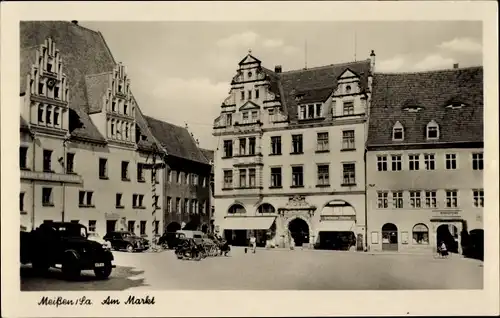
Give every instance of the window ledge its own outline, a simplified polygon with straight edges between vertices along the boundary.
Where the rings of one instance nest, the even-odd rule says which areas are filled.
[[[44,168],[43,172],[46,173],[54,173],[54,171],[52,170],[45,170]]]
[[[122,181],[129,182],[130,182],[130,179],[126,178],[122,178]]]
[[[89,205],[83,204],[79,204],[79,207],[82,208],[95,208],[95,205]]]
[[[233,190],[233,188],[231,187],[229,188],[222,188],[222,192],[223,191]]]
[[[122,205],[118,206],[115,206],[116,209],[124,209],[124,206],[120,206]]]
[[[280,186],[270,186],[269,189],[281,189],[284,187]]]
[[[225,156],[221,157],[221,159],[226,159],[233,158],[233,156]]]
[[[282,155],[282,153],[271,153],[267,156],[278,156]]]
[[[137,182],[141,183],[145,183],[146,182],[145,179],[138,179]]]
[[[316,150],[315,153],[329,153],[330,152],[329,148],[328,150]]]
[[[140,210],[145,209],[147,208],[144,206],[133,206],[133,209],[142,209]]]
[[[27,211],[20,211],[20,214],[23,215],[27,215],[28,214]]]
[[[289,187],[291,188],[304,188],[304,185],[293,185],[291,186]]]
[[[356,148],[345,148],[340,150],[342,151],[340,152],[351,152],[356,151]]]
[[[328,184],[317,184],[316,187],[319,188],[324,188],[329,187],[332,185]]]
[[[291,152],[290,155],[300,155],[304,154],[304,152]]]
[[[20,170],[27,171],[31,171],[31,169],[27,167],[21,167]]]
[[[54,204],[52,203],[42,203],[42,206],[47,207],[54,207]]]
[[[344,183],[340,185],[343,187],[351,187],[356,186],[356,183]]]
[[[66,174],[71,175],[77,175],[77,173],[73,171],[67,171]]]
[[[108,180],[110,179],[106,176],[99,176],[99,179],[104,180]]]

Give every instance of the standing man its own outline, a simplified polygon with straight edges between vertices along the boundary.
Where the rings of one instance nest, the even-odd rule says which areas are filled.
[[[250,239],[250,243],[252,250],[253,253],[257,252],[256,251],[256,238],[254,234],[255,233],[252,233]]]

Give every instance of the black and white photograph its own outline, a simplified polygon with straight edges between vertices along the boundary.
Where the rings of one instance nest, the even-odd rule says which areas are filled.
[[[488,92],[497,93],[497,77],[487,84],[486,27],[482,19],[410,19],[321,20],[189,19],[110,19],[61,15],[18,20],[15,34],[17,58],[7,61],[2,53],[2,67],[15,62],[17,73],[8,73],[9,92],[20,110],[2,100],[2,207],[9,201],[9,211],[2,214],[2,232],[9,213],[9,241],[15,241],[16,264],[8,275],[16,277],[21,295],[37,295],[29,306],[57,310],[105,309],[117,305],[136,305],[143,310],[167,304],[157,292],[194,292],[200,291],[355,292],[462,291],[483,293],[494,295],[488,277],[498,278],[498,252],[486,246],[498,243],[498,148],[486,149],[487,142],[498,144],[498,108],[498,100],[487,99]],[[436,308],[457,306],[450,296],[434,300]],[[8,167],[3,144],[10,141]],[[267,11],[265,2],[249,4]],[[9,130],[3,125],[9,107]],[[307,298],[293,297],[305,307]],[[2,250],[9,243],[2,234]]]

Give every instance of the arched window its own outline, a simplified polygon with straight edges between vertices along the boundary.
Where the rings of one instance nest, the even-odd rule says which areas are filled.
[[[421,224],[416,224],[413,228],[412,232],[414,233],[412,235],[413,239],[413,244],[420,245],[428,245],[429,243],[429,234],[428,227],[424,224],[419,223]]]
[[[275,209],[272,205],[267,203],[262,203],[258,208],[258,213],[275,213]]]
[[[348,84],[345,88],[345,90],[346,94],[350,94],[351,90],[351,86],[349,85]]]
[[[236,203],[231,206],[228,211],[229,214],[244,213],[246,212],[245,208],[240,204]]]
[[[404,128],[400,122],[398,120],[393,127],[392,135],[392,139],[395,141],[400,141],[404,140]]]
[[[439,125],[433,120],[427,124],[426,129],[426,135],[427,139],[433,140],[434,139],[439,139]]]

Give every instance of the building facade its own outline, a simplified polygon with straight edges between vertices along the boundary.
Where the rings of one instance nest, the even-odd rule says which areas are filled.
[[[260,61],[249,53],[239,64],[236,74],[232,79],[230,93],[221,106],[221,115],[214,121],[214,135],[217,139],[217,149],[215,153],[215,228],[235,245],[245,245],[251,234],[255,234],[259,245],[269,244],[277,246],[300,245],[313,245],[326,248],[354,248],[363,249],[365,244],[365,190],[364,151],[371,90],[372,72],[375,62],[375,55],[373,51],[369,60],[284,72],[279,65],[272,71],[262,66]]]
[[[454,69],[438,71],[404,74],[374,74],[373,93],[367,145],[367,190],[369,245],[371,250],[421,251],[426,252],[435,251],[438,244],[444,241],[450,251],[461,253],[470,236],[483,230],[483,208],[484,202],[483,179],[483,75],[482,67],[460,68],[456,64]]]
[[[165,150],[167,154],[164,159],[166,166],[162,173],[164,182],[161,190],[163,194],[163,212],[164,226],[163,231],[174,232],[181,229],[190,230],[200,230],[207,233],[210,227],[210,208],[211,204],[210,191],[210,179],[212,166],[199,147],[197,142],[186,128],[174,125],[151,117],[145,116],[150,130]]]
[[[129,230],[139,235],[151,237],[160,233],[163,223],[162,213],[158,213],[162,202],[162,193],[153,189],[162,182],[162,174],[158,173],[154,179],[151,164],[154,153],[160,164],[165,152],[151,133],[131,90],[131,85],[125,67],[115,61],[101,34],[80,26],[75,22],[21,22],[21,127],[20,163],[21,177],[20,208],[22,229],[31,230],[46,221],[67,221],[78,222],[88,227],[89,232],[96,232],[102,236],[110,230]]]

